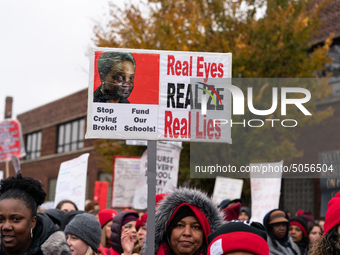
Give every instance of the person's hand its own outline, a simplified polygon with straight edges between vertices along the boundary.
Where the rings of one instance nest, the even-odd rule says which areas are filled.
[[[126,255],[131,255],[133,252],[134,246],[134,242],[131,236],[128,236],[129,232],[129,229],[124,229],[122,226],[121,243],[123,250],[123,254]]]

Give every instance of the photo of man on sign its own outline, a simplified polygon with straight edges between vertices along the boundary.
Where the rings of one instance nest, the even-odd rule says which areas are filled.
[[[106,52],[100,56],[98,60],[98,72],[100,77],[101,85],[94,91],[93,98],[93,102],[112,103],[130,103],[127,99],[130,95],[134,87],[134,81],[136,65],[135,60],[131,53],[123,52]]]

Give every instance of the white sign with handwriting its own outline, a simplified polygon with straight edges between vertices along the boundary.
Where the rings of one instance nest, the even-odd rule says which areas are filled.
[[[281,180],[282,172],[278,171],[268,171],[263,174],[263,169],[282,169],[283,161],[278,162],[268,163],[262,163],[250,164],[250,167],[254,169],[258,168],[259,172],[250,172],[251,182],[251,187],[252,209],[252,216],[251,220],[254,221],[263,222],[263,218],[269,211],[274,209],[278,209],[279,205],[281,185]]]
[[[86,187],[87,173],[87,169],[89,153],[86,153],[74,159],[61,163],[57,180],[56,187],[56,193],[54,203],[56,205],[63,200],[70,200],[74,202],[77,206],[79,210],[84,210],[85,203]]]

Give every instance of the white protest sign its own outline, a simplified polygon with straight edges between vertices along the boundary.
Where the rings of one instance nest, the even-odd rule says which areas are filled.
[[[242,190],[243,184],[243,180],[241,179],[235,179],[218,176],[217,176],[215,180],[214,190],[213,192],[212,199],[215,204],[220,204],[223,200],[228,199],[232,200],[235,199],[240,199],[241,197]]]
[[[114,158],[113,175],[112,180],[113,184],[112,195],[112,207],[132,207],[134,195],[135,195],[135,190],[137,182],[139,178],[140,170],[140,165],[141,157],[133,157],[115,156]]]
[[[258,163],[250,164],[251,189],[252,207],[252,216],[251,220],[254,221],[262,222],[264,217],[269,211],[273,209],[278,209],[279,205],[281,186],[281,181],[283,161],[278,162],[268,163]]]
[[[55,195],[54,204],[57,205],[61,201],[66,199],[74,202],[77,206],[79,210],[84,210],[85,203],[86,185],[87,173],[87,169],[89,153],[86,153],[74,159],[61,163],[58,175],[56,186],[56,191]]]
[[[231,95],[226,86],[231,77],[232,57],[231,53],[180,52],[172,51],[142,50],[114,48],[95,48],[90,51],[90,74],[88,96],[88,117],[86,138],[130,139],[210,142],[231,143],[231,126],[218,119],[230,119],[231,113]],[[123,62],[124,64],[119,74],[114,67]]]
[[[157,142],[157,148],[156,171],[156,194],[172,192],[177,186],[178,179],[179,163],[180,153],[182,148],[172,144]],[[141,169],[135,192],[133,203],[133,207],[137,209],[145,209],[147,206],[147,177],[146,173],[147,169],[147,151],[145,151],[142,156],[141,161]]]

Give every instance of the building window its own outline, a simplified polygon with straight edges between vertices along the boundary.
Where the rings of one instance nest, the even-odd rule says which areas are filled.
[[[292,212],[292,215],[300,209],[302,209],[305,211],[314,212],[314,179],[310,178],[303,179],[299,178],[294,179],[292,178],[284,178],[282,188],[282,200],[283,208]]]
[[[40,157],[41,149],[41,131],[37,132],[35,132],[27,135],[26,138],[26,159],[35,159]]]
[[[84,118],[80,119],[63,124],[58,126],[58,138],[57,153],[61,153],[81,149],[84,147],[84,138],[85,122]]]

